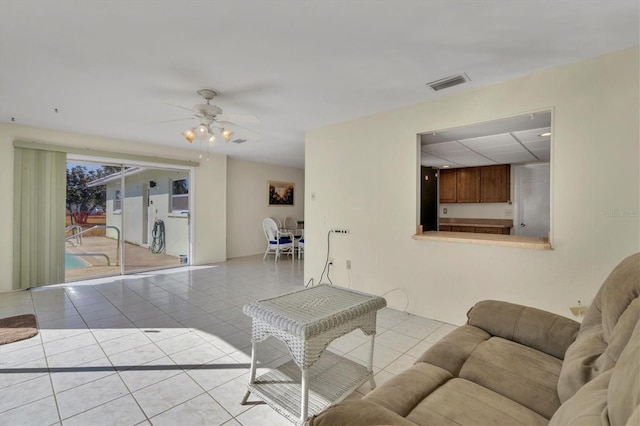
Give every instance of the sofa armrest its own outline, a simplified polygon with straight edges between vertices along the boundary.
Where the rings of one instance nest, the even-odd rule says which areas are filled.
[[[392,411],[373,402],[365,400],[348,400],[332,405],[318,415],[312,416],[309,420],[309,426],[342,426],[365,425],[383,425],[406,426],[415,426],[415,423],[409,421]]]
[[[560,359],[564,359],[565,352],[576,337],[581,324],[568,318],[538,309],[506,302],[489,300],[477,303],[468,313],[468,324],[482,329],[492,335],[504,338],[536,349]]]
[[[489,339],[492,336],[484,330],[480,328],[468,325],[464,325],[455,329],[441,339],[423,353],[416,362],[427,363],[441,368],[447,371],[454,377],[458,377],[460,370],[471,354],[479,345]]]

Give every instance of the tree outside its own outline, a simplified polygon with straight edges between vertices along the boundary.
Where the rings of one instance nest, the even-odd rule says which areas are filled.
[[[101,185],[89,188],[87,184],[97,179],[121,171],[120,167],[114,166],[100,166],[94,169],[89,169],[83,165],[69,162],[67,170],[67,184],[66,201],[67,213],[70,218],[70,224],[82,225],[87,224],[87,220],[90,214],[102,211],[104,213],[106,206],[106,185]]]

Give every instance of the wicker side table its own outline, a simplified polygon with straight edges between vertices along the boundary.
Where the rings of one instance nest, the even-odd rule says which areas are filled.
[[[252,318],[252,354],[250,382],[242,403],[246,403],[251,392],[255,393],[276,410],[295,423],[304,424],[310,413],[315,414],[330,404],[340,400],[368,380],[375,387],[372,364],[377,311],[386,306],[386,300],[380,297],[329,285],[320,285],[310,288],[249,304],[244,307],[244,313]],[[370,355],[367,367],[327,351],[323,356],[327,346],[335,339],[358,328],[370,337]],[[257,344],[272,335],[288,344],[293,360],[256,379],[256,354]]]

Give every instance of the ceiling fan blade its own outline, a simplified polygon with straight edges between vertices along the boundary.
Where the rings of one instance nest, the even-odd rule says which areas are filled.
[[[257,125],[261,124],[260,119],[256,115],[252,114],[228,114],[224,113],[216,116],[218,120],[233,123],[237,123]]]
[[[233,132],[252,140],[258,140],[262,135],[262,134],[253,130],[235,123],[222,120],[224,121],[217,121],[227,129],[233,131]]]
[[[190,108],[184,107],[182,106],[169,103],[163,103],[163,104],[171,106],[182,109],[189,111],[195,114],[199,114],[199,112],[194,110]]]
[[[175,119],[164,120],[158,121],[153,122],[159,124],[163,123],[176,122],[181,121],[192,120],[196,117],[190,116],[192,117],[186,117]]]

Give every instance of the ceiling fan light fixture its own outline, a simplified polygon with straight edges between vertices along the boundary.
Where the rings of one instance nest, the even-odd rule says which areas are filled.
[[[210,132],[208,126],[204,125],[206,124],[202,124],[197,128],[197,132],[200,137],[204,139],[208,136]]]
[[[214,145],[216,144],[217,140],[215,134],[211,134],[211,135],[208,140],[209,144]]]
[[[192,130],[194,129],[188,129],[182,132],[182,136],[190,143],[192,143],[195,137],[195,132]]]
[[[234,132],[231,131],[223,128],[221,131],[221,133],[224,139],[228,142],[232,137],[234,133]]]

